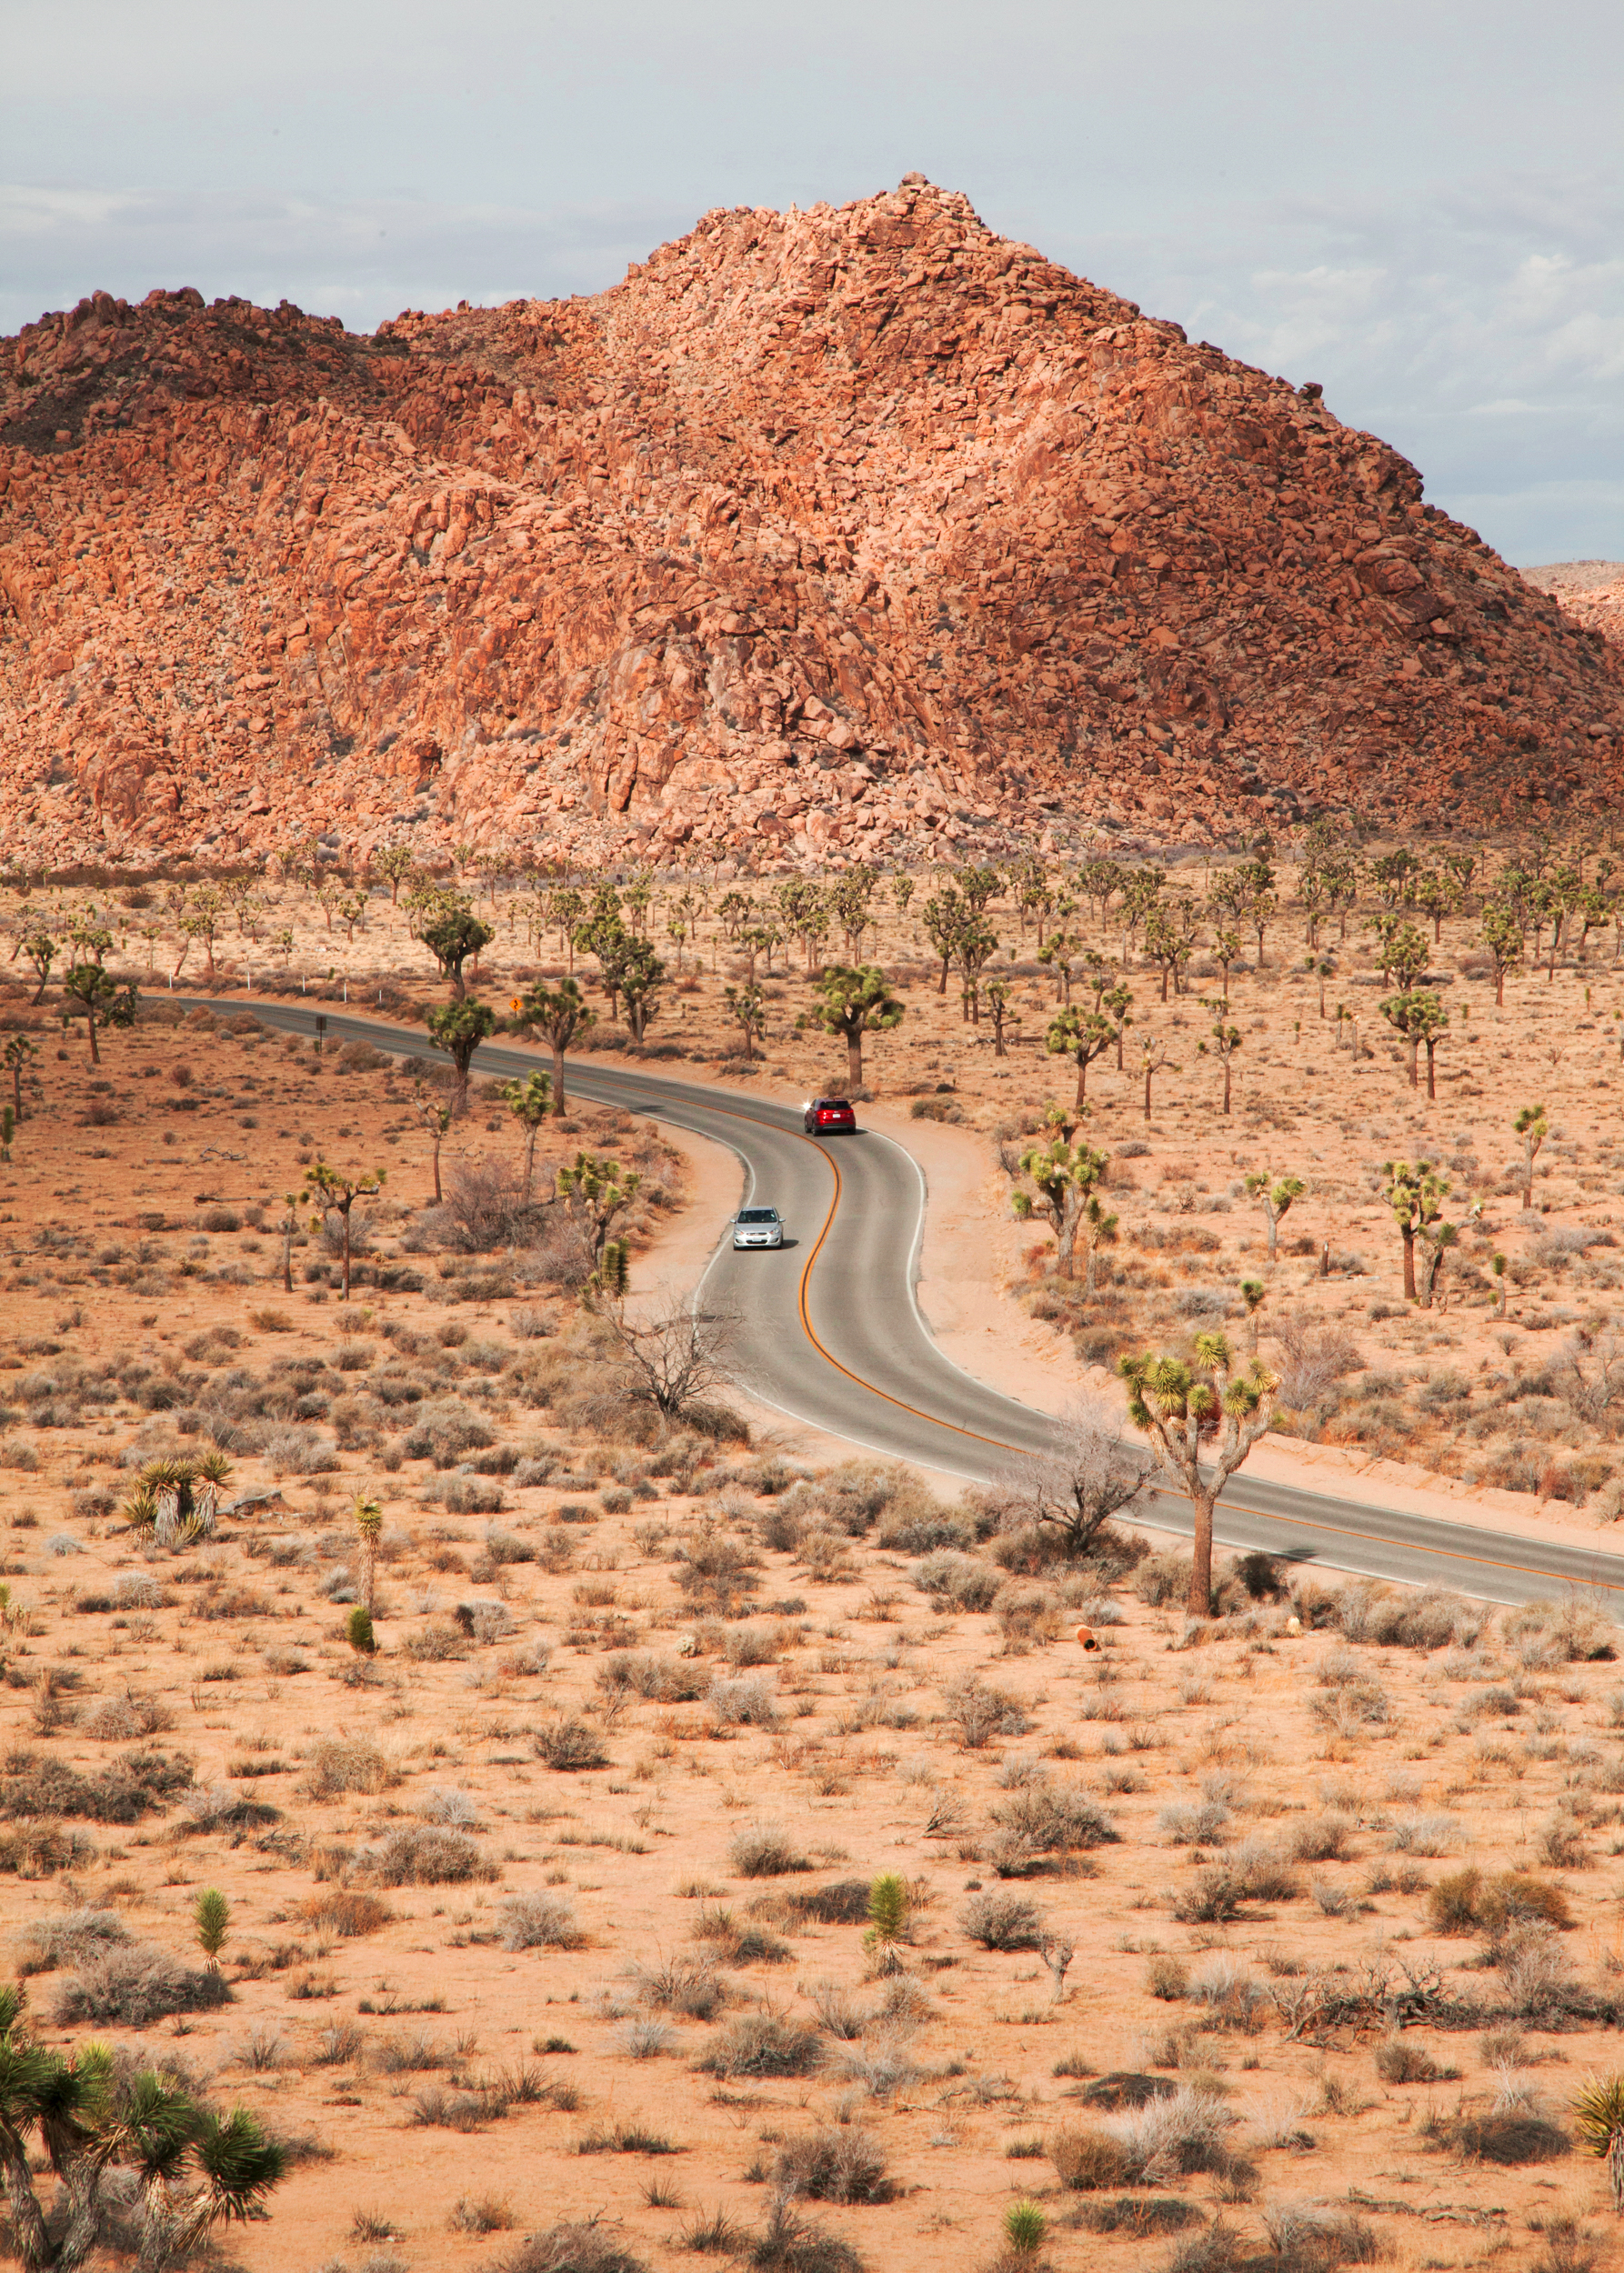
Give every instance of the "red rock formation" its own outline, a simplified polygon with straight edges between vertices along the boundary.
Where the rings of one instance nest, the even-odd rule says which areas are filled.
[[[1526,569],[1525,579],[1537,589],[1549,593],[1558,598],[1565,616],[1579,626],[1601,635],[1614,648],[1624,649],[1624,562],[1590,560]]]
[[[1463,528],[1422,503],[1415,469],[1322,406],[984,228],[964,199],[909,177],[897,191],[838,209],[717,212],[598,297],[401,317],[366,338],[297,311],[160,291],[133,309],[101,294],[9,342],[0,374],[0,813],[14,857],[167,846],[217,858],[327,831],[354,851],[403,835],[429,855],[454,842],[693,860],[972,856],[1092,820],[1186,841],[1328,806],[1449,823],[1619,798],[1624,666]]]

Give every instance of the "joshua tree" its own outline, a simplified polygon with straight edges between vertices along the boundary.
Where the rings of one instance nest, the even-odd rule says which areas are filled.
[[[908,1936],[909,1897],[907,1882],[899,1874],[888,1872],[877,1875],[870,1884],[867,1905],[869,1924],[864,1937],[864,1945],[876,1973],[889,1974],[903,1969],[898,1950]]]
[[[658,996],[667,979],[667,968],[646,938],[638,937],[632,941],[631,951],[625,958],[620,972],[620,991],[625,998],[627,1020],[635,1042],[642,1043],[648,1023],[657,1016]]]
[[[1418,1086],[1418,1053],[1423,1043],[1427,1049],[1429,1097],[1435,1100],[1435,1050],[1441,1036],[1450,1020],[1439,995],[1429,990],[1414,989],[1386,998],[1378,1005],[1382,1015],[1408,1045],[1410,1086]]]
[[[462,966],[471,957],[476,961],[479,952],[496,936],[494,930],[478,919],[468,903],[453,896],[441,896],[441,905],[423,928],[421,939],[436,961],[441,976],[450,982],[454,1002],[460,1004],[467,994]]]
[[[1514,1129],[1523,1139],[1525,1150],[1525,1173],[1521,1206],[1525,1211],[1532,1207],[1532,1185],[1536,1158],[1549,1130],[1545,1106],[1541,1104],[1521,1108],[1513,1124]]]
[[[56,952],[56,942],[42,926],[35,926],[25,932],[19,943],[19,949],[14,949],[13,960],[19,950],[35,969],[38,982],[33,1003],[37,1006],[42,1000]]]
[[[163,2075],[149,2068],[120,2079],[110,2046],[92,2040],[66,2056],[39,2045],[23,2025],[20,1990],[0,1988],[0,2158],[8,2200],[14,2249],[25,2273],[76,2273],[97,2244],[103,2185],[115,2165],[134,2174],[142,2227],[140,2258],[145,2266],[167,2266],[191,2253],[216,2223],[264,2218],[266,2198],[286,2173],[286,2150],[266,2138],[256,2118],[240,2107],[223,2118],[200,2107]],[[62,2208],[48,2215],[35,2190],[36,2170],[49,2170],[62,2189]],[[37,2155],[29,2152],[29,2134],[37,2133]]]
[[[764,999],[760,989],[752,983],[741,988],[730,986],[724,990],[724,1001],[730,1017],[740,1026],[744,1038],[746,1061],[750,1062],[754,1056],[754,1043],[764,1035],[766,1021]]]
[[[1311,956],[1305,961],[1304,969],[1309,975],[1318,978],[1318,1009],[1321,1018],[1327,1016],[1325,988],[1327,979],[1335,974],[1336,965],[1333,957],[1328,954]]]
[[[537,1068],[522,1083],[516,1081],[506,1084],[502,1092],[509,1110],[519,1122],[525,1133],[525,1159],[522,1205],[527,1207],[531,1205],[535,1150],[539,1131],[550,1111],[551,1084],[547,1075]],[[437,1151],[436,1147],[436,1200],[439,1196],[437,1187]]]
[[[1503,1006],[1506,976],[1520,967],[1527,942],[1521,920],[1512,906],[1496,901],[1485,908],[1482,922],[1482,941],[1494,960],[1497,1006]]]
[[[1278,1227],[1295,1201],[1305,1194],[1307,1187],[1303,1180],[1292,1174],[1275,1178],[1269,1170],[1248,1172],[1244,1180],[1245,1191],[1257,1204],[1265,1217],[1268,1227],[1268,1261],[1271,1267],[1276,1259]]]
[[[1418,1299],[1415,1251],[1418,1237],[1431,1231],[1440,1219],[1443,1201],[1450,1188],[1449,1180],[1438,1174],[1432,1163],[1423,1159],[1413,1166],[1402,1160],[1383,1164],[1384,1197],[1392,1212],[1403,1243],[1403,1289],[1407,1298]],[[1439,1265],[1435,1262],[1431,1274],[1434,1277]]]
[[[1153,1076],[1165,1070],[1179,1070],[1177,1062],[1171,1059],[1164,1046],[1158,1042],[1154,1044],[1148,1038],[1142,1043],[1142,1056],[1138,1070],[1144,1080],[1143,1113],[1148,1122],[1151,1116]]]
[[[39,1054],[37,1046],[23,1035],[15,1033],[6,1039],[3,1054],[4,1063],[12,1077],[14,1116],[18,1124],[25,1116],[22,1092],[22,1077],[25,1066]]]
[[[1070,1005],[1073,961],[1082,950],[1084,941],[1058,930],[1050,936],[1036,959],[1050,966],[1055,981],[1055,999],[1058,1004]]]
[[[299,1194],[289,1192],[285,1194],[286,1209],[284,1217],[279,1228],[284,1241],[283,1262],[283,1278],[285,1292],[291,1295],[293,1291],[291,1263],[291,1250],[293,1238],[298,1227],[298,1213],[301,1202]],[[436,1200],[438,1196],[436,1173]]]
[[[212,1969],[218,1971],[218,1958],[229,1933],[230,1909],[226,1898],[217,1888],[206,1887],[199,1892],[194,1907],[194,1926],[198,1945],[209,1960]]]
[[[612,1158],[600,1158],[580,1150],[575,1162],[557,1172],[557,1192],[580,1231],[593,1270],[601,1267],[605,1247],[619,1217],[629,1207],[641,1184],[640,1176]]]
[[[1228,1020],[1228,1006],[1226,1000],[1217,1005],[1210,1040],[1198,1043],[1198,1053],[1217,1055],[1223,1066],[1224,1084],[1222,1111],[1228,1116],[1231,1112],[1231,1082],[1233,1056],[1242,1045],[1241,1030]]]
[[[352,1211],[355,1201],[376,1196],[386,1179],[386,1171],[381,1168],[365,1172],[336,1169],[318,1156],[315,1164],[305,1172],[304,1192],[315,1207],[311,1228],[321,1229],[331,1216],[336,1214],[342,1225],[342,1299],[347,1302],[351,1295]]]
[[[1190,1616],[1205,1619],[1210,1613],[1214,1507],[1227,1482],[1270,1425],[1278,1378],[1254,1359],[1247,1374],[1233,1375],[1228,1341],[1220,1332],[1196,1337],[1194,1368],[1175,1355],[1124,1357],[1118,1368],[1128,1386],[1129,1417],[1148,1434],[1156,1462],[1189,1498],[1195,1517],[1189,1607]],[[1204,1445],[1212,1474],[1201,1465]]]
[[[439,1096],[426,1094],[418,1083],[414,1091],[414,1109],[417,1118],[430,1139],[435,1205],[441,1204],[443,1197],[440,1167],[441,1150],[444,1137],[449,1128],[453,1116],[451,1106]]]
[[[192,899],[189,912],[181,919],[180,929],[185,940],[201,939],[206,950],[207,976],[212,981],[216,975],[216,943],[225,915],[224,895],[215,886],[205,886],[198,888]]]
[[[375,1608],[377,1551],[382,1530],[383,1510],[380,1501],[364,1492],[358,1492],[353,1501],[352,1513],[359,1539],[362,1570],[361,1598],[370,1617]]]
[[[133,1025],[136,1015],[136,992],[133,982],[121,990],[98,961],[84,961],[71,966],[63,982],[65,994],[84,1007],[92,1065],[100,1065],[96,1021],[110,1026]]]
[[[1424,974],[1429,957],[1428,946],[1419,929],[1390,914],[1373,917],[1368,926],[1378,934],[1376,962],[1384,977],[1402,995],[1415,987]]]
[[[397,905],[400,885],[412,871],[415,856],[410,847],[403,844],[396,843],[380,847],[372,855],[371,866],[389,886],[391,906]]]
[[[810,1019],[831,1034],[843,1037],[847,1045],[848,1082],[855,1092],[864,1086],[863,1044],[865,1034],[894,1030],[906,1016],[906,1005],[891,993],[884,972],[877,965],[827,966],[817,983]]]
[[[893,877],[891,888],[893,900],[899,916],[905,918],[916,887],[912,878],[899,872]]]
[[[983,998],[993,1030],[995,1056],[1000,1058],[1007,1056],[1005,1034],[1011,992],[1008,983],[1000,977],[988,981],[983,990]]]
[[[1249,1351],[1255,1359],[1258,1354],[1258,1315],[1267,1297],[1268,1288],[1264,1281],[1249,1277],[1239,1281],[1239,1289],[1246,1305],[1248,1317]]]
[[[1088,1066],[1118,1040],[1119,1028],[1098,1008],[1088,1010],[1079,1006],[1070,1006],[1056,1014],[1046,1031],[1045,1046],[1049,1054],[1072,1056],[1078,1066],[1077,1109],[1080,1112],[1086,1104],[1086,1079]]]
[[[476,999],[465,996],[430,1010],[426,1025],[432,1042],[452,1058],[456,1076],[451,1104],[452,1117],[459,1117],[466,1106],[471,1060],[477,1048],[496,1029],[497,1021],[490,1007]]]
[[[555,1118],[566,1113],[565,1055],[571,1044],[596,1023],[596,1015],[586,1004],[577,981],[567,976],[554,987],[540,985],[512,1003],[510,1025],[519,1032],[529,1028],[547,1042],[553,1056],[552,1109]]]
[[[969,910],[950,884],[926,901],[922,913],[924,927],[941,966],[937,989],[938,995],[945,996],[948,974],[956,953],[959,932],[968,918]]]
[[[1078,1235],[1085,1227],[1088,1202],[1108,1169],[1109,1156],[1080,1141],[1074,1147],[1059,1128],[1048,1145],[1031,1145],[1020,1157],[1019,1168],[1035,1187],[1036,1197],[1018,1187],[1012,1194],[1012,1207],[1018,1219],[1028,1220],[1035,1212],[1046,1216],[1055,1230],[1057,1244],[1057,1271],[1066,1279],[1074,1277],[1074,1256]],[[1089,1277],[1092,1271],[1092,1241],[1089,1245]]]
[[[1167,1001],[1170,978],[1176,993],[1182,991],[1182,976],[1193,951],[1198,931],[1198,909],[1194,897],[1185,893],[1168,900],[1158,899],[1150,908],[1145,922],[1144,943],[1147,955],[1161,970],[1161,999]]]

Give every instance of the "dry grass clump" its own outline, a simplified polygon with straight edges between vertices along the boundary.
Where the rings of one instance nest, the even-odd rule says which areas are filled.
[[[990,1608],[1005,1582],[1000,1571],[979,1557],[944,1547],[928,1553],[914,1565],[911,1577],[917,1589],[945,1607],[962,1612],[982,1612]]]
[[[211,1969],[189,1969],[155,1945],[132,1943],[106,1949],[102,1956],[80,1959],[78,1972],[62,1984],[54,2003],[54,2018],[61,2026],[86,2023],[145,2028],[170,2015],[211,2010],[232,2001],[232,1993],[221,1975]]]
[[[1547,1600],[1533,1600],[1505,1615],[1501,1623],[1501,1636],[1529,1670],[1551,1669],[1567,1663],[1609,1661],[1617,1657],[1619,1631],[1614,1620],[1598,1605],[1573,1595],[1559,1604]]]
[[[767,1681],[759,1677],[714,1679],[706,1698],[709,1709],[718,1727],[750,1727],[771,1729],[777,1726],[779,1717],[776,1696]]]
[[[419,1825],[400,1827],[356,1858],[356,1873],[386,1887],[451,1884],[495,1880],[499,1875],[499,1867],[473,1838],[459,1831],[439,1827]]]
[[[155,1750],[139,1750],[123,1756],[96,1776],[85,1777],[55,1757],[25,1751],[9,1753],[0,1782],[0,1818],[19,1819],[77,1816],[109,1825],[134,1825],[148,1813],[165,1812],[193,1783],[193,1767],[187,1760]]]
[[[312,1749],[301,1787],[304,1797],[322,1801],[352,1793],[373,1797],[399,1783],[399,1774],[377,1747],[359,1737],[320,1739]]]
[[[748,2243],[744,2258],[751,2273],[865,2273],[863,2259],[848,2242],[794,2212],[787,2199],[779,2198],[773,2202],[765,2228]]]
[[[1122,2142],[1103,2129],[1092,2128],[1060,2131],[1050,2140],[1047,2153],[1063,2187],[1073,2191],[1094,2191],[1127,2184],[1130,2161]]]
[[[970,1749],[979,1749],[996,1737],[1016,1737],[1026,1734],[1032,1724],[1023,1705],[1014,1697],[971,1676],[949,1687],[943,1694],[943,1715],[947,1720],[957,1725],[962,1743]]]
[[[174,1727],[174,1713],[161,1698],[127,1691],[124,1696],[106,1699],[95,1707],[85,1725],[86,1735],[97,1741],[127,1742],[165,1732]]]
[[[641,1964],[633,1968],[632,1979],[636,1993],[646,2005],[705,2022],[713,2020],[727,2001],[727,1988],[717,1969],[716,1962],[710,1956],[693,1957],[678,1955],[650,1965]]]
[[[869,1917],[870,1881],[864,1879],[843,1879],[817,1887],[787,1891],[777,1898],[789,1917],[827,1924],[866,1924]]]
[[[648,2273],[647,2263],[594,2222],[565,2221],[526,2238],[493,2267],[492,2273]]]
[[[703,1667],[690,1662],[658,1657],[648,1652],[616,1651],[597,1668],[595,1677],[597,1686],[608,1692],[627,1692],[651,1701],[668,1704],[693,1701],[705,1694],[708,1678]]]
[[[1450,2116],[1429,2110],[1418,2126],[1420,2135],[1434,2146],[1479,2161],[1510,2167],[1561,2158],[1571,2150],[1572,2142],[1565,2129],[1530,2108],[1512,2109],[1483,2115],[1469,2114],[1462,2107]]]

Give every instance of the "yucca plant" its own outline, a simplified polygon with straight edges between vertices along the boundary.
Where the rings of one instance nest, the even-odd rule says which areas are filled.
[[[230,1483],[233,1472],[230,1460],[216,1447],[191,1464],[193,1471],[190,1482],[191,1507],[188,1527],[190,1536],[212,1537],[216,1530],[219,1495]]]
[[[355,1497],[352,1512],[361,1544],[363,1568],[362,1599],[370,1618],[375,1601],[376,1557],[383,1520],[383,1510],[380,1501],[363,1492]]]
[[[863,1940],[877,1971],[887,1973],[899,1971],[902,1963],[897,1947],[907,1937],[909,1898],[906,1880],[898,1874],[887,1872],[877,1875],[871,1883],[868,1897],[869,1925]]]
[[[356,1604],[350,1611],[346,1626],[346,1638],[358,1657],[369,1657],[376,1653],[376,1644],[370,1610],[364,1604]]]
[[[147,1529],[155,1525],[157,1513],[157,1500],[155,1492],[143,1481],[126,1499],[123,1511],[126,1521],[135,1529]]]
[[[1023,2198],[1008,2205],[1004,2215],[1004,2232],[1011,2252],[1020,2256],[1031,2255],[1041,2248],[1047,2234],[1047,2218],[1039,2205],[1029,2198]]]
[[[206,1887],[200,1891],[194,1908],[194,1925],[198,1944],[208,1958],[213,1968],[217,1971],[219,1956],[228,1934],[230,1923],[230,1908],[226,1898],[217,1888]]]
[[[1615,2210],[1624,2215],[1624,2074],[1616,2072],[1609,2077],[1588,2078],[1575,2095],[1572,2105],[1575,2125],[1582,2142],[1590,2153],[1607,2162]]]
[[[190,1461],[164,1457],[150,1462],[141,1470],[140,1484],[153,1492],[155,1504],[154,1528],[157,1545],[171,1546],[176,1543],[192,1513],[191,1490],[194,1470]]]

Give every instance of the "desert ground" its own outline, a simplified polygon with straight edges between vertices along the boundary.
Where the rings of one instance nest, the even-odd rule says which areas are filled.
[[[959,2265],[1584,2267],[1617,2254],[1608,2174],[1574,2129],[1575,2088],[1619,2065],[1624,1698],[1611,1619],[1584,1599],[1503,1615],[1461,1598],[1223,1568],[1211,1619],[1188,1620],[1178,1550],[1123,1526],[1069,1559],[998,1503],[803,1437],[727,1388],[686,1425],[650,1411],[586,1271],[561,1169],[583,1152],[642,1179],[621,1217],[637,1308],[689,1282],[727,1212],[729,1170],[647,1123],[580,1104],[542,1127],[525,1207],[522,1125],[485,1085],[444,1136],[436,1208],[430,1126],[448,1092],[388,1055],[265,1037],[246,1006],[274,987],[414,1023],[446,990],[385,886],[349,927],[304,884],[262,879],[206,956],[174,886],[39,886],[8,896],[12,937],[102,922],[144,1015],[98,1046],[15,965],[0,1017],[23,1056],[4,1210],[5,1757],[0,1826],[11,1958],[41,2042],[106,2039],[257,2114],[292,2153],[265,2221],[216,2231],[221,2258],[268,2272],[677,2268],[709,2256],[786,2272]],[[959,1362],[1050,1404],[1111,1396],[1116,1357],[1221,1327],[1248,1349],[1248,1277],[1280,1407],[1256,1460],[1337,1467],[1489,1519],[1613,1540],[1621,1501],[1607,1337],[1617,1305],[1621,984],[1610,931],[1509,976],[1499,1007],[1472,905],[1443,919],[1428,976],[1449,1011],[1432,1101],[1384,1024],[1365,905],[1308,953],[1288,870],[1265,935],[1227,973],[1233,1109],[1210,1042],[1225,983],[1208,926],[1178,994],[1087,903],[1048,923],[1113,961],[1133,996],[1125,1045],[1088,1066],[1086,1139],[1108,1155],[1094,1292],[1055,1274],[1051,1237],[1009,1205],[1048,1101],[1071,1102],[1077,1068],[1043,1046],[1058,983],[1009,893],[988,906],[1008,1001],[1005,1054],[938,977],[919,912],[943,879],[880,887],[852,953],[884,966],[906,1015],[865,1045],[866,1111],[919,1149],[934,1198],[921,1299]],[[769,887],[721,876],[657,883],[647,922],[671,977],[640,1055],[788,1098],[847,1086],[845,1045],[802,1024],[816,991],[794,936],[748,963],[720,902]],[[529,888],[468,880],[496,936],[469,984],[496,1006],[575,961],[606,1047],[627,1034]],[[1439,1162],[1460,1231],[1430,1308],[1405,1302],[1383,1161]],[[144,1467],[214,1449],[231,1464],[215,1533],[166,1545],[127,1512]],[[356,1215],[355,1284],[342,1300],[336,1226],[288,1201],[316,1160],[388,1176]],[[1247,1174],[1300,1177],[1271,1268]],[[726,999],[757,979],[765,999],[760,1056],[746,1058]],[[215,1972],[193,1924],[205,1888],[231,1909]],[[164,998],[176,986],[244,998],[242,1016],[184,1015]],[[372,1579],[355,1502],[382,1507]],[[376,1649],[346,1638],[370,1583]],[[1531,1177],[1515,1119],[1545,1108]]]

